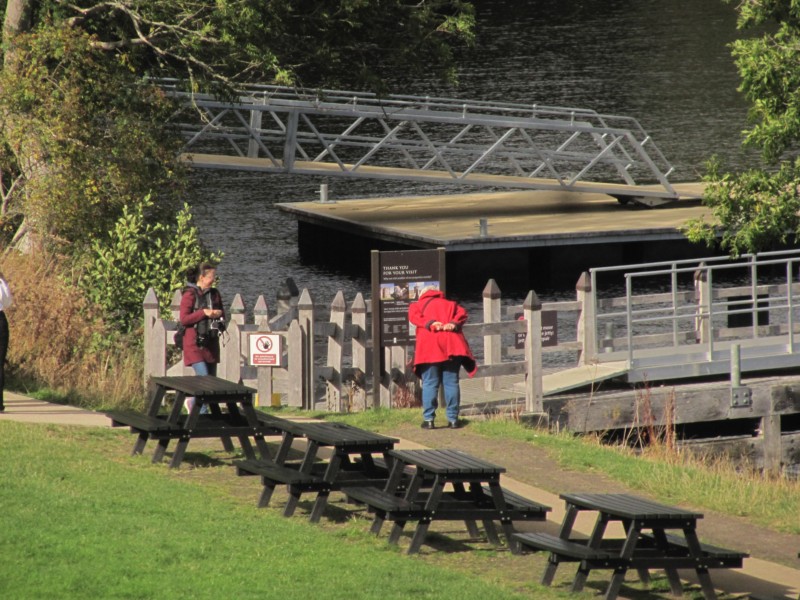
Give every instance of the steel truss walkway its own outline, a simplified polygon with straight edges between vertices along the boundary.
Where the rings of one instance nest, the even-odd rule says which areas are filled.
[[[372,94],[327,90],[312,94],[285,87],[261,86],[241,91],[238,101],[223,101],[210,96],[179,92],[166,85],[171,94],[185,101],[186,108],[177,115],[177,125],[188,140],[181,158],[194,167],[239,169],[315,175],[420,181],[477,186],[606,193],[625,203],[631,200],[651,205],[677,200],[682,196],[667,179],[674,169],[635,118],[599,114],[593,110],[396,95],[380,98]]]

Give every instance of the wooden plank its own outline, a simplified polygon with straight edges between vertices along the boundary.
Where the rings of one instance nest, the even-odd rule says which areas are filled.
[[[575,367],[554,373],[543,375],[544,395],[550,395],[586,386],[626,374],[628,370],[627,361],[615,361],[615,362],[588,364]]]

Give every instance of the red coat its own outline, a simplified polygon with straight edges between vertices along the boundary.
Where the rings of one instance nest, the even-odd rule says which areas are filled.
[[[466,339],[461,331],[461,327],[468,319],[467,311],[456,302],[446,299],[441,291],[429,290],[422,295],[419,300],[409,306],[409,321],[416,326],[416,342],[414,360],[414,370],[419,375],[418,369],[420,365],[445,362],[452,358],[459,359],[471,378],[477,370],[477,364]],[[456,325],[456,331],[431,331],[431,324],[438,321],[444,324],[451,323]]]
[[[198,303],[199,308],[194,310],[196,294],[191,287],[186,287],[181,298],[179,317],[180,323],[186,328],[183,343],[183,362],[186,367],[198,362],[205,362],[211,364],[219,363],[220,358],[219,339],[213,337],[207,347],[199,348],[196,343],[197,335],[196,325],[207,318],[204,312],[204,308],[210,308],[223,310],[223,320],[225,315],[220,293],[214,287],[201,292],[201,298]]]

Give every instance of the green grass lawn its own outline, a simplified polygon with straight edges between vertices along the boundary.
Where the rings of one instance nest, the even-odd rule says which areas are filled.
[[[340,527],[338,534],[298,519],[285,519],[276,511],[254,509],[252,498],[245,504],[218,487],[149,463],[146,457],[127,457],[132,438],[124,432],[2,422],[0,426],[0,507],[0,551],[3,557],[0,572],[0,588],[4,598],[319,598],[335,599],[374,598],[526,598],[493,582],[434,566],[387,546],[384,539],[366,539]]]

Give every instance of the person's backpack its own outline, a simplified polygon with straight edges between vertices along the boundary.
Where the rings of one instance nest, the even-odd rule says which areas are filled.
[[[179,321],[177,325],[176,333],[174,335],[174,341],[175,347],[183,351],[183,344],[186,327]],[[196,311],[200,306],[201,297],[196,287],[191,287],[195,295],[195,300],[194,304],[193,311]]]

